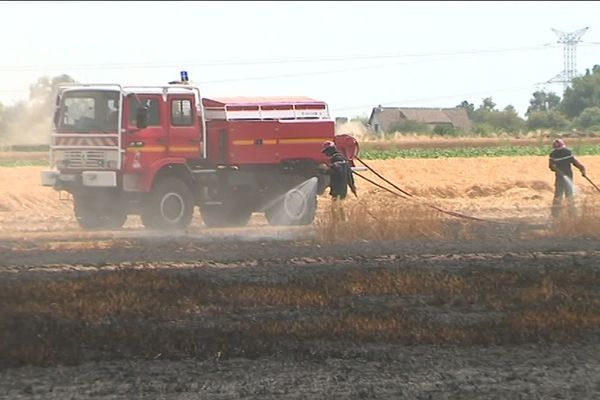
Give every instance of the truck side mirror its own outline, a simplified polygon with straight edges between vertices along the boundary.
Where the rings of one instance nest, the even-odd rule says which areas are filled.
[[[143,107],[138,107],[136,114],[136,127],[139,129],[143,129],[147,127],[148,126],[147,122],[148,116],[148,108],[145,106],[141,106]]]
[[[53,118],[54,126],[57,127],[58,127],[60,113],[58,109],[56,109],[54,113]]]
[[[60,105],[61,98],[60,95],[57,95],[55,101],[55,105],[58,106]]]

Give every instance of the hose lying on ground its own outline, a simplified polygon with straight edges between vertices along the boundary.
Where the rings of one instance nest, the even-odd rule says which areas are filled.
[[[370,171],[400,192],[398,193],[377,183],[370,179],[363,176],[357,172],[353,171],[355,175],[382,189],[387,191],[395,196],[414,201],[436,210],[440,212],[454,217],[477,221],[484,222],[488,222],[502,224],[505,222],[484,219],[475,217],[452,211],[442,209],[432,204],[420,201],[412,194],[402,189],[381,175],[357,156],[353,157],[360,162]]]

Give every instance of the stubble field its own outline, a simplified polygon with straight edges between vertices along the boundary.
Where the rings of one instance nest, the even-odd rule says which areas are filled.
[[[39,167],[1,168],[0,190],[0,397],[9,399],[34,398],[62,399],[163,398],[424,398],[434,399],[547,398],[597,398],[600,394],[600,329],[600,260],[597,192],[576,173],[579,216],[550,224],[549,215],[554,180],[545,157],[501,157],[495,158],[374,160],[367,163],[415,197],[411,200],[394,197],[357,178],[359,198],[347,200],[348,223],[334,225],[329,218],[329,198],[321,196],[315,225],[290,229],[269,227],[262,216],[255,215],[246,229],[206,229],[197,215],[188,231],[168,234],[144,231],[137,217],[130,217],[123,231],[81,232],[73,218],[70,201],[39,185]],[[593,181],[600,181],[600,156],[580,157]],[[438,213],[426,204],[486,220],[472,221]]]

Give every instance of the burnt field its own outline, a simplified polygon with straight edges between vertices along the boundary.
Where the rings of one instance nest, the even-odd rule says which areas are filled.
[[[359,180],[359,198],[347,201],[348,224],[340,225],[328,220],[329,199],[322,197],[315,225],[290,229],[269,227],[262,216],[255,214],[249,227],[234,229],[206,229],[198,218],[188,231],[167,234],[142,230],[139,220],[132,216],[121,231],[83,232],[76,226],[69,201],[38,185],[39,167],[4,168],[0,207],[0,398],[95,399],[130,398],[421,398],[425,399],[556,398],[597,398],[600,394],[600,290],[600,221],[595,193],[576,175],[579,193],[578,217],[550,224],[548,217],[553,185],[543,157],[517,157],[501,159],[412,160],[372,161],[374,167],[423,201],[410,204],[384,194]],[[425,203],[483,218],[484,222],[453,218],[421,205]],[[600,170],[600,157],[581,157],[591,174]]]

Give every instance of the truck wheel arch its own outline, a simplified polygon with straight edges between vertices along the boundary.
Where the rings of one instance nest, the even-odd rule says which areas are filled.
[[[158,180],[168,176],[176,177],[180,179],[190,186],[193,181],[193,175],[185,163],[185,158],[167,158],[154,162],[156,163],[151,164],[147,172],[144,177],[141,186],[143,192],[151,192],[155,184]]]

